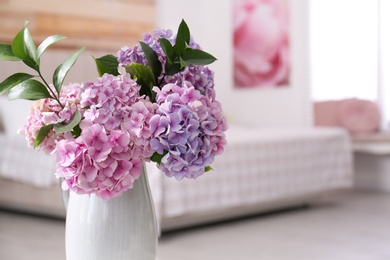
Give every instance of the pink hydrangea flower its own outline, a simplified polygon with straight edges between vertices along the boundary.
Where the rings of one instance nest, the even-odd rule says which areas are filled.
[[[26,124],[21,127],[18,132],[26,137],[27,142],[30,147],[33,147],[39,131],[44,125],[47,125],[61,123],[67,123],[72,117],[74,113],[78,108],[79,101],[79,96],[81,85],[77,83],[63,86],[61,93],[60,100],[64,107],[63,109],[54,99],[42,99],[34,102],[26,121]],[[48,135],[38,147],[42,151],[48,154],[52,153],[58,141],[64,138],[64,134],[58,134],[51,130]]]
[[[149,100],[138,95],[140,87],[128,74],[116,76],[105,73],[102,77],[92,82],[86,82],[80,89],[79,107],[82,112],[82,119],[80,123],[81,133],[79,137],[60,140],[54,153],[57,160],[57,176],[64,178],[63,188],[72,190],[80,194],[88,194],[95,193],[105,199],[119,196],[125,191],[133,187],[133,183],[140,177],[143,161],[149,159],[154,152],[151,148],[150,143],[151,135],[149,129],[149,122],[155,111],[155,107]]]

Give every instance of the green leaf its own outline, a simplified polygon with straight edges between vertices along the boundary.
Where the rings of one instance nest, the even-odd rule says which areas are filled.
[[[34,77],[35,76],[25,73],[17,73],[15,74],[14,74],[5,79],[4,81],[0,83],[0,95],[7,92],[12,88],[21,83],[29,79]]]
[[[165,38],[160,38],[160,44],[163,50],[167,57],[167,64],[171,63],[175,60],[176,56],[175,52],[174,51],[173,47],[170,41]]]
[[[205,172],[208,172],[214,170],[212,167],[208,166],[205,167]]]
[[[159,60],[157,55],[150,46],[143,42],[140,42],[142,48],[145,54],[145,56],[147,60],[155,78],[157,81],[157,79],[160,75],[162,70],[162,66],[160,61]]]
[[[60,93],[64,80],[67,74],[76,61],[83,51],[84,51],[85,47],[83,47],[71,56],[68,58],[61,64],[57,67],[54,73],[53,78],[53,84],[58,93]]]
[[[37,48],[33,40],[29,30],[27,27],[25,27],[23,36],[25,48],[28,55],[28,59],[33,61],[37,64],[39,64],[37,52]]]
[[[98,58],[94,58],[97,68],[98,73],[100,77],[104,74],[107,73],[115,76],[119,75],[118,68],[119,62],[117,61],[117,57],[116,57],[112,55],[105,55],[105,56]]]
[[[75,126],[72,130],[72,132],[71,132],[74,137],[74,138],[78,138],[81,134],[82,130],[79,125],[79,124]]]
[[[150,157],[150,159],[152,162],[156,162],[159,165],[160,164],[162,159],[168,152],[169,151],[164,151],[164,153],[162,154],[160,154],[156,152]]]
[[[16,57],[17,57],[22,60],[26,60],[28,57],[28,55],[25,48],[24,39],[24,33],[25,27],[23,27],[23,29],[18,32],[18,33],[14,38],[11,45],[12,51]]]
[[[39,65],[34,61],[30,59],[25,59],[27,60],[23,60],[23,64],[24,63],[28,66],[36,71],[39,71]]]
[[[180,63],[175,63],[167,67],[165,72],[166,74],[171,76],[176,74],[180,72],[183,69]]]
[[[58,134],[64,133],[70,131],[72,131],[80,122],[82,118],[81,114],[79,110],[76,110],[71,121],[69,123],[65,124],[62,123],[54,125],[54,131]]]
[[[167,57],[167,61],[165,65],[165,74],[170,75],[174,75],[180,72],[182,69],[180,62],[176,53],[170,41],[164,38],[160,38],[160,44],[163,50]]]
[[[27,27],[26,28],[27,23],[27,21],[24,26],[14,38],[11,47],[13,54],[20,59],[28,66],[37,71],[39,70],[39,62],[37,56],[37,52],[36,47],[31,37],[31,35]]]
[[[51,97],[46,87],[40,82],[36,80],[30,79],[27,80],[22,82],[9,90],[8,96],[9,100],[20,99],[33,100],[37,100],[45,98],[51,98]]]
[[[180,61],[183,67],[187,66],[191,64],[196,65],[207,65],[212,63],[217,60],[216,59],[215,57],[208,53],[201,50],[195,49],[186,49],[186,51],[180,56],[181,60]]]
[[[65,39],[66,37],[59,35],[52,35],[54,36],[50,36],[43,41],[39,46],[37,52],[37,57],[40,58],[40,57],[48,47],[54,43],[59,41]]]
[[[191,64],[186,63],[186,61],[184,61],[180,56],[180,68],[183,69],[187,66]]]
[[[188,26],[184,20],[182,20],[179,26],[175,44],[174,47],[177,53],[181,54],[186,48],[189,44],[190,40],[190,31],[188,27]]]
[[[44,140],[48,134],[53,128],[53,125],[51,124],[49,125],[45,125],[41,127],[39,131],[35,140],[34,141],[34,148],[38,147]]]
[[[19,61],[20,59],[12,52],[12,48],[11,45],[7,44],[0,44],[0,61]]]
[[[140,95],[147,95],[154,102],[155,94],[152,90],[152,89],[155,84],[155,79],[152,72],[151,68],[145,65],[136,63],[131,63],[130,65],[125,68],[128,73],[130,73],[131,77],[131,78],[136,80],[137,84],[141,86],[140,93]]]

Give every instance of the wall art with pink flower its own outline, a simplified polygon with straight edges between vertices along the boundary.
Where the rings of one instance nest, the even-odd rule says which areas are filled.
[[[234,64],[234,84],[236,88],[267,88],[284,87],[289,85],[290,69],[290,43],[289,5],[290,0],[233,0],[234,5],[233,12]]]

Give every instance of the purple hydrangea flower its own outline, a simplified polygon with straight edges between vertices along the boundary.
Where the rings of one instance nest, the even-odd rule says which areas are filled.
[[[173,176],[179,180],[186,178],[197,178],[205,172],[205,168],[213,162],[216,155],[221,154],[226,141],[224,132],[227,128],[226,120],[222,113],[221,107],[219,101],[211,100],[194,87],[190,82],[183,82],[183,85],[171,84],[165,85],[161,90],[155,86],[154,90],[157,93],[156,100],[159,106],[150,121],[150,129],[153,136],[151,143],[152,148],[160,154],[166,153],[158,167],[169,177]]]
[[[180,85],[185,81],[189,82],[198,90],[203,94],[215,100],[214,81],[214,74],[208,67],[204,66],[190,65],[180,72],[172,76],[165,76],[162,84],[175,83]],[[159,78],[161,79],[165,71],[166,56],[160,45],[159,38],[167,38],[173,45],[176,42],[176,37],[171,30],[156,29],[153,33],[144,34],[144,42],[150,46],[156,53],[162,65],[163,71]],[[119,65],[124,67],[130,65],[132,62],[142,64],[148,65],[148,64],[143,51],[140,45],[137,45],[133,48],[127,47],[123,47],[117,52]],[[191,36],[189,47],[195,49],[200,49],[200,47]]]

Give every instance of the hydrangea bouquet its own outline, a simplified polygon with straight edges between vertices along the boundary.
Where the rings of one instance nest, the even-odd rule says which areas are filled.
[[[106,200],[119,196],[125,191],[132,188],[135,181],[139,178],[144,162],[153,161],[168,176],[180,180],[184,178],[196,178],[211,169],[210,165],[216,156],[222,153],[226,141],[224,133],[227,129],[227,124],[222,112],[221,104],[216,100],[214,86],[214,73],[206,66],[216,60],[213,56],[201,50],[199,45],[192,38],[187,25],[183,19],[175,36],[171,30],[156,29],[153,33],[145,33],[143,41],[133,47],[122,47],[118,52],[118,57],[108,55],[95,59],[99,76],[95,81],[64,85],[64,79],[84,49],[80,49],[56,68],[53,74],[52,84],[49,84],[40,72],[40,58],[49,46],[65,38],[59,35],[49,36],[37,48],[26,25],[16,36],[11,44],[0,44],[0,60],[11,61],[22,61],[38,74],[19,73],[13,74],[0,83],[0,94],[7,93],[9,99],[25,99],[34,101],[25,125],[18,131],[26,137],[29,145],[54,156],[56,160],[56,176],[63,179],[62,188],[81,194],[89,194],[94,193]]]

